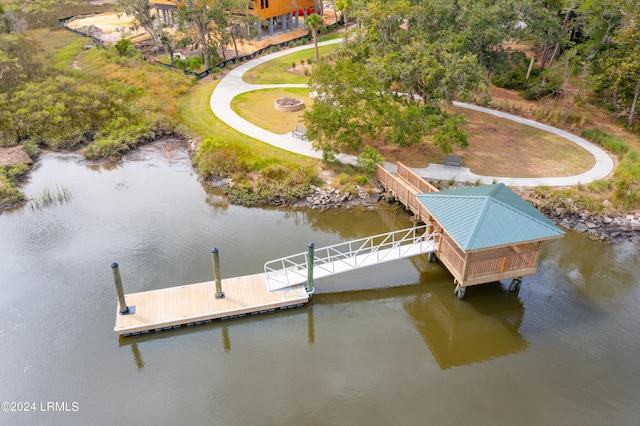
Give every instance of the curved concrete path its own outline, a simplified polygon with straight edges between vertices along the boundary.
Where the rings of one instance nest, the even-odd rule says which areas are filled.
[[[418,175],[430,179],[453,180],[461,182],[477,182],[488,184],[501,182],[509,186],[535,187],[540,185],[553,186],[568,186],[588,183],[608,176],[614,169],[614,163],[611,157],[599,147],[577,136],[563,130],[513,115],[470,104],[454,102],[455,106],[470,109],[510,120],[556,134],[577,144],[591,153],[595,158],[596,162],[593,168],[579,175],[559,177],[531,178],[519,178],[476,175],[465,167],[448,167],[438,164],[431,164],[425,168],[412,168]],[[251,91],[275,88],[306,88],[307,84],[247,84],[242,78],[245,72],[268,61],[302,50],[313,48],[313,45],[304,45],[256,58],[235,68],[223,77],[211,95],[210,104],[213,113],[220,119],[238,131],[256,139],[288,151],[315,158],[322,158],[322,153],[314,149],[310,141],[303,141],[288,134],[282,135],[268,131],[253,124],[236,114],[231,108],[231,101],[240,94]],[[343,163],[355,164],[356,156],[341,154],[336,157]],[[318,43],[324,45],[340,43],[342,39]],[[396,165],[388,164],[384,166],[390,171],[395,172]]]

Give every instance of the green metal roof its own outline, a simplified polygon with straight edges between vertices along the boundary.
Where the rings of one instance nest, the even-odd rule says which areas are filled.
[[[537,210],[504,185],[500,184],[477,186],[417,195],[418,199],[464,251],[559,237],[565,233]]]

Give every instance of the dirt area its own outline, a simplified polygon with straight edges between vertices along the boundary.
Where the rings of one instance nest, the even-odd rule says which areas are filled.
[[[0,166],[7,166],[18,163],[24,163],[31,164],[32,162],[31,157],[22,150],[20,146],[5,148],[4,147],[0,148]]]
[[[103,42],[114,43],[120,40],[123,36],[129,38],[136,38],[145,34],[143,29],[132,30],[133,22],[133,17],[123,13],[108,12],[101,14],[74,19],[64,24],[69,28],[77,31],[86,32],[90,32]],[[100,31],[90,31],[91,28],[97,29]]]

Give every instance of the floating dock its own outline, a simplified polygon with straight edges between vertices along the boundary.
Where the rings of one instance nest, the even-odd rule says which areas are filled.
[[[215,319],[228,319],[301,306],[309,301],[309,296],[303,284],[276,291],[269,291],[265,273],[251,275],[226,279],[222,279],[225,297],[216,299],[216,282],[212,281],[124,295],[127,303],[132,312],[125,314],[116,313],[116,320],[114,330],[118,335],[127,336],[172,329],[185,325],[194,325],[209,322]]]

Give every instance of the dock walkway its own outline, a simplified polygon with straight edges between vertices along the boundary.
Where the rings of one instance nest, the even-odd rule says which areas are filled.
[[[120,309],[116,315],[115,331],[118,335],[127,336],[199,324],[217,319],[227,319],[301,306],[308,302],[313,291],[313,278],[323,278],[351,270],[435,251],[434,234],[427,234],[427,226],[419,226],[320,248],[313,255],[313,245],[310,243],[310,251],[267,262],[264,273],[219,280],[221,298],[216,297],[218,289],[215,281],[206,282],[124,295],[116,263],[112,264],[120,301]],[[217,249],[214,249],[214,276],[219,276],[219,264],[217,260]]]
[[[269,291],[264,273],[226,279],[222,280],[225,297],[216,300],[216,285],[213,281],[124,295],[129,307],[135,307],[134,313],[124,315],[117,313],[114,330],[118,335],[127,336],[156,331],[167,330],[185,325],[194,325],[218,319],[227,319],[301,306],[310,300],[303,284],[276,291]]]

